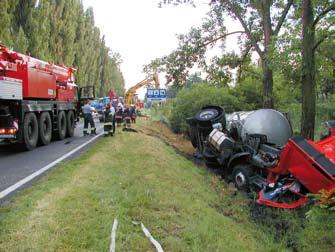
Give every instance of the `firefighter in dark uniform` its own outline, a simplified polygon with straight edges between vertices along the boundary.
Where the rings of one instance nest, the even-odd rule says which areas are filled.
[[[115,120],[114,118],[115,110],[113,106],[111,107],[108,103],[107,105],[104,114],[104,136],[108,136],[109,135],[113,136],[115,132]]]
[[[115,119],[117,124],[117,127],[120,127],[122,123],[123,117],[123,111],[121,106],[119,105],[118,104],[115,115]]]
[[[136,109],[135,105],[132,105],[130,108],[131,113],[130,111],[131,117],[131,123],[135,124],[136,122]]]
[[[123,112],[125,123],[126,128],[130,128],[131,126],[131,111],[129,107],[125,107],[125,108]]]
[[[89,135],[88,124],[90,124],[90,128],[91,132],[89,133],[96,135],[96,131],[95,124],[93,119],[92,112],[95,112],[95,110],[92,106],[91,108],[90,102],[91,101],[87,100],[85,105],[82,107],[82,111],[84,116],[84,124],[83,135]]]

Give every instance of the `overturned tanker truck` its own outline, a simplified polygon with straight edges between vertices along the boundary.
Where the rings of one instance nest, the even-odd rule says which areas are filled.
[[[327,132],[320,141],[315,142],[299,136],[292,136],[292,128],[289,120],[283,113],[270,109],[263,109],[245,112],[236,112],[225,116],[223,108],[215,106],[203,107],[194,117],[186,119],[189,125],[192,144],[198,150],[198,154],[205,160],[207,166],[223,168],[224,177],[233,182],[239,190],[256,190],[259,194],[258,203],[281,208],[295,208],[307,202],[307,193],[317,193],[321,190],[328,190],[335,189],[335,121],[326,122]]]

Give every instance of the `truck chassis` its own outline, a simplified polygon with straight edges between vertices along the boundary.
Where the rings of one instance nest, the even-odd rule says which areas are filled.
[[[75,103],[52,101],[26,100],[0,100],[0,139],[3,141],[21,143],[28,151],[36,147],[36,145],[48,145],[52,139],[62,139],[73,136],[74,132],[77,115],[77,109]]]

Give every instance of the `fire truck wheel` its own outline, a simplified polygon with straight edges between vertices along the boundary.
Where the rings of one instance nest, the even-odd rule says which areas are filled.
[[[47,145],[50,143],[52,136],[52,123],[50,115],[48,112],[43,112],[40,117],[39,120],[39,141],[41,145]]]
[[[68,137],[72,137],[74,135],[75,125],[75,119],[74,112],[72,111],[68,111],[67,116],[67,135]]]
[[[242,191],[249,191],[250,185],[250,177],[251,177],[253,173],[252,171],[252,167],[249,165],[239,164],[234,167],[232,175],[236,188]]]
[[[38,123],[36,115],[33,113],[26,113],[24,119],[23,135],[24,145],[25,149],[30,150],[34,149],[36,147],[38,140]]]
[[[59,140],[61,140],[65,138],[66,137],[67,129],[67,121],[66,116],[64,111],[60,111],[58,114],[58,136]]]

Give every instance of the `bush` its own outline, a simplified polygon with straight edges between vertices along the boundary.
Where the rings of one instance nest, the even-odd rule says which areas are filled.
[[[334,108],[333,104],[331,100],[327,101],[322,101],[318,100],[316,105],[315,126],[314,139],[317,139],[316,140],[320,138],[321,131],[321,127],[323,123],[330,120],[334,120]],[[301,111],[301,103],[288,103],[279,107],[275,108],[282,112],[288,112],[291,120],[292,124],[293,131],[295,135],[299,135],[300,133]]]
[[[262,107],[262,81],[260,80],[255,79],[251,77],[246,77],[239,83],[236,86],[232,91],[236,97],[244,97],[244,100],[246,104],[248,104],[250,110],[257,109]]]
[[[306,216],[305,226],[303,230],[299,235],[299,241],[300,247],[299,251],[334,251],[335,245],[334,235],[335,219],[335,211],[328,208],[322,208],[319,206],[313,206],[311,210],[307,212],[307,218]]]
[[[239,98],[232,95],[229,88],[219,88],[211,86],[208,86],[208,84],[195,84],[189,89],[184,89],[179,92],[172,104],[171,114],[169,116],[169,122],[172,130],[177,133],[183,133],[187,131],[186,118],[191,117],[199,110],[204,106],[209,105],[216,105],[223,106],[226,112],[230,112],[245,109],[250,109],[250,107],[245,103],[243,98]]]

